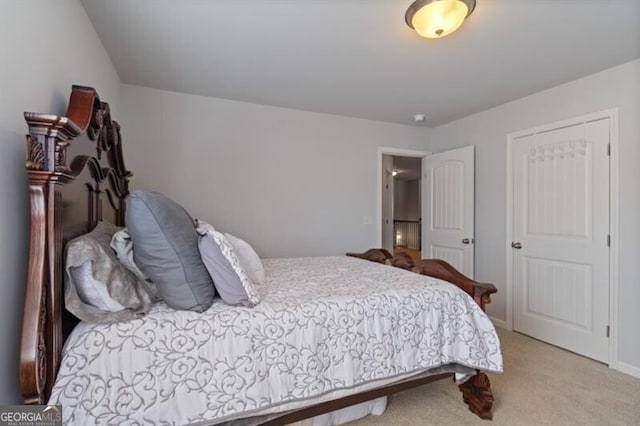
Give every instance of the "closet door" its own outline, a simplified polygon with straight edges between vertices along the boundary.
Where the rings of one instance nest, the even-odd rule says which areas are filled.
[[[514,139],[512,153],[513,177],[513,252],[514,329],[531,336],[606,363],[609,358],[608,328],[609,306],[609,166],[608,147],[610,135],[609,118],[584,122],[531,134]]]

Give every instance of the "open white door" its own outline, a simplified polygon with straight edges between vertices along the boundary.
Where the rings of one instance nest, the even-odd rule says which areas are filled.
[[[445,260],[468,277],[473,278],[474,270],[474,145],[427,156],[424,161],[425,175],[424,194],[425,206],[423,223],[422,252],[423,258],[439,258]]]

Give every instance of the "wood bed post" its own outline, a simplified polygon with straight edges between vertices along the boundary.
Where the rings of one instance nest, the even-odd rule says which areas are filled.
[[[425,275],[441,279],[452,283],[459,287],[469,294],[484,312],[487,306],[491,301],[491,295],[497,292],[496,288],[493,284],[487,283],[481,283],[468,278],[448,263],[440,259],[422,259],[418,265],[419,273]],[[494,402],[494,398],[490,387],[490,383],[489,379],[485,373],[477,371],[477,374],[458,387],[463,395],[463,399],[471,411],[483,419],[491,419]]]
[[[50,393],[60,360],[60,355],[62,348],[62,305],[58,302],[62,301],[62,228],[61,224],[62,200],[58,187],[71,180],[66,163],[65,149],[68,144],[67,140],[79,134],[80,130],[73,122],[52,116],[44,117],[28,113],[24,115],[29,127],[29,135],[27,135],[27,158],[26,165],[28,172],[31,219],[29,242],[29,264],[25,302],[23,314],[20,358],[20,381],[24,402],[28,404],[43,404]]]
[[[66,116],[26,112],[24,116],[30,132],[26,137],[26,166],[28,177],[30,209],[29,261],[23,314],[20,353],[19,378],[24,404],[44,404],[48,401],[59,367],[63,343],[63,239],[75,236],[64,234],[62,219],[62,186],[70,182],[86,168],[90,170],[92,182],[87,184],[90,200],[88,217],[83,220],[83,233],[101,218],[100,185],[107,180],[113,190],[106,193],[116,213],[116,225],[124,225],[124,200],[128,194],[128,180],[131,175],[124,166],[120,141],[119,126],[111,120],[108,104],[101,102],[94,88],[73,85]],[[79,156],[67,163],[67,148],[72,140],[85,132],[95,144],[96,156]],[[109,167],[102,168],[99,161],[102,151],[109,151]]]
[[[57,272],[51,255],[56,252],[55,245],[57,240],[54,226],[50,226],[49,217],[55,221],[55,216],[48,214],[55,211],[55,204],[60,202],[55,190],[55,180],[51,180],[45,175],[41,181],[29,176],[29,188],[32,224],[30,231],[30,257],[23,315],[23,326],[21,340],[20,363],[20,383],[25,404],[44,404],[43,395],[50,392],[52,374],[59,362],[55,357],[56,350],[47,352],[47,348],[54,348],[60,345],[61,337],[61,328],[54,324],[57,308],[47,303],[55,298],[50,295],[55,292],[60,293],[60,289],[55,286]],[[47,324],[53,324],[53,327],[47,328]]]

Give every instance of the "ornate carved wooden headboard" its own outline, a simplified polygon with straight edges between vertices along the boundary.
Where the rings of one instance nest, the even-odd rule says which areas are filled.
[[[48,400],[60,362],[60,357],[66,329],[70,330],[74,324],[71,314],[65,313],[63,299],[63,252],[64,242],[91,229],[103,218],[120,226],[124,226],[125,200],[129,193],[129,178],[133,175],[126,169],[123,159],[119,124],[112,120],[109,105],[101,101],[96,91],[92,87],[73,86],[66,115],[62,116],[25,112],[25,119],[28,125],[26,166],[29,180],[30,210],[29,263],[22,327],[20,355],[20,385],[25,404],[43,404]]]

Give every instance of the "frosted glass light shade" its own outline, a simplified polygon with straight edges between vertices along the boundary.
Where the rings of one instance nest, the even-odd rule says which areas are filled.
[[[406,23],[424,38],[439,38],[447,35],[457,30],[471,13],[475,7],[476,0],[416,0],[408,9],[405,16]]]

